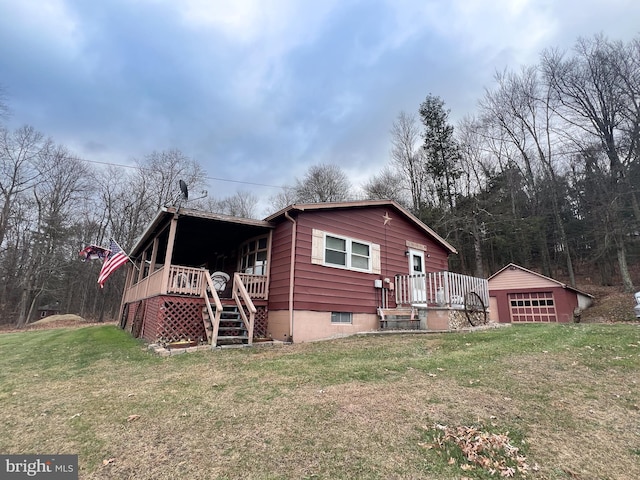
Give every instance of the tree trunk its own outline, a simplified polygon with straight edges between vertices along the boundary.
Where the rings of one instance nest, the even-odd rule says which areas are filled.
[[[622,237],[618,237],[616,240],[617,254],[618,263],[621,277],[624,289],[625,292],[630,293],[634,292],[634,287],[628,267],[626,257],[626,252],[624,244],[624,241]]]
[[[485,278],[483,263],[482,247],[481,242],[481,238],[480,231],[478,227],[477,220],[474,215],[472,222],[472,235],[473,239],[474,261],[475,271],[474,275],[479,278]]]

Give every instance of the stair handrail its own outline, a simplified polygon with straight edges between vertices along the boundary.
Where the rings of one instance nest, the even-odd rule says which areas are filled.
[[[241,278],[238,272],[234,272],[233,293],[233,298],[238,306],[239,312],[247,330],[248,334],[248,344],[252,346],[253,340],[253,335],[255,316],[257,310],[251,299]],[[245,304],[249,313],[249,317],[248,319],[244,308],[242,302]]]
[[[205,270],[205,277],[207,286],[203,287],[202,295],[205,299],[205,303],[209,316],[212,321],[211,345],[216,345],[220,322],[221,314],[223,310],[222,304],[215,288],[209,272]],[[212,308],[210,298],[213,298],[215,309],[215,314]]]

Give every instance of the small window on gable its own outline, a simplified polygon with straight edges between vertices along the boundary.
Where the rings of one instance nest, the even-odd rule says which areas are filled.
[[[351,324],[352,322],[352,313],[348,312],[332,312],[331,315],[331,323],[347,324]]]

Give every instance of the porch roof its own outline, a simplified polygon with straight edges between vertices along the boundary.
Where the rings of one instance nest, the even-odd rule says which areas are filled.
[[[273,228],[273,224],[267,221],[235,217],[222,214],[184,208],[168,207],[162,207],[136,242],[131,251],[130,256],[136,258],[148,245],[151,240],[162,233],[169,225],[171,218],[177,216],[179,221],[178,225],[179,235],[183,242],[188,240],[190,251],[194,252],[199,250],[205,243],[210,248],[224,249],[233,247],[248,236],[253,234],[258,235]],[[226,226],[224,235],[220,235],[220,229]]]

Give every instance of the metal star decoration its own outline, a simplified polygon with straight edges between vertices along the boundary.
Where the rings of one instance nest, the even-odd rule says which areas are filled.
[[[383,215],[384,225],[388,225],[392,219],[389,215],[386,211],[384,217]]]

